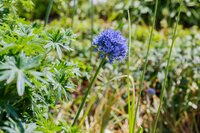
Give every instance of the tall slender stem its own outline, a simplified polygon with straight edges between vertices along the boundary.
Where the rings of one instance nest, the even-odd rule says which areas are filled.
[[[151,133],[155,133],[157,125],[158,120],[162,106],[164,94],[165,89],[167,81],[167,77],[169,69],[170,60],[172,52],[173,46],[174,46],[175,38],[177,37],[175,37],[178,25],[179,20],[180,18],[180,14],[181,10],[182,0],[179,0],[180,6],[178,11],[178,15],[174,31],[173,32],[173,36],[172,43],[170,49],[168,58],[167,63],[167,65],[165,71],[165,75],[164,80],[162,86],[160,98],[160,101],[158,111],[156,117],[155,126],[154,124],[153,132]]]
[[[74,18],[76,11],[76,5],[77,3],[78,5],[78,0],[76,4],[76,1],[77,0],[73,0],[73,7],[71,19],[71,29],[74,30]],[[72,40],[70,40],[69,44],[69,48],[70,46],[71,48]],[[70,51],[68,55],[70,61],[71,58]]]
[[[130,72],[130,54],[131,40],[131,25],[130,14],[129,10],[127,10],[128,14],[128,24],[129,28],[128,26],[129,31],[129,35],[128,46],[128,56],[127,69],[128,81],[127,79],[128,94],[128,113],[129,119],[128,117],[129,125],[129,133],[132,129],[131,130],[132,126],[131,125],[132,121],[131,108],[130,93],[130,78],[129,80]]]
[[[50,13],[52,8],[53,2],[53,0],[49,0],[47,9],[45,17],[45,21],[44,25],[45,27],[48,22]]]
[[[158,4],[158,0],[156,0],[155,8],[154,13],[153,22],[151,30],[149,39],[148,43],[148,47],[147,52],[145,57],[145,61],[142,74],[140,78],[139,91],[139,93],[136,106],[135,114],[133,124],[134,128],[133,126],[133,133],[134,133],[135,129],[135,128],[137,113],[139,106],[141,95],[143,86],[144,76],[146,72],[147,65],[149,53],[151,41],[152,40],[153,32],[155,25],[157,12]]]
[[[91,0],[91,9],[90,13],[91,21],[91,37],[90,42],[91,40],[91,45],[92,47],[93,39],[93,34],[94,20],[94,7],[93,0]],[[90,49],[90,61],[92,57],[92,49]]]
[[[104,60],[103,58],[100,64],[96,71],[94,76],[86,92],[82,101],[80,105],[77,113],[73,121],[72,126],[74,126],[75,125],[77,120],[84,105],[86,101],[88,95],[93,85],[98,74],[106,59],[105,57]]]
[[[73,7],[72,16],[71,20],[72,18],[71,25],[72,30],[74,26],[74,16],[76,12],[76,0],[73,0]]]

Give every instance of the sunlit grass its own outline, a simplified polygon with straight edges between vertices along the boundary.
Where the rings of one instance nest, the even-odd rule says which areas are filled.
[[[139,92],[136,106],[135,111],[135,113],[133,123],[133,132],[135,132],[135,125],[137,121],[136,118],[137,118],[137,114],[139,107],[141,95],[143,89],[143,85],[144,77],[146,72],[148,59],[150,48],[152,38],[153,34],[153,32],[155,25],[157,12],[158,6],[158,0],[156,0],[154,14],[153,19],[153,23],[151,28],[150,35],[147,48],[147,52],[145,56],[145,60],[143,68],[142,74],[140,78],[139,88]]]
[[[181,8],[182,4],[182,0],[178,1],[180,2],[180,6],[178,10],[178,14],[175,26],[173,33],[172,40],[172,44],[170,45],[170,49],[168,57],[167,64],[165,71],[165,75],[164,80],[162,84],[162,87],[160,97],[160,101],[158,111],[156,117],[156,119],[153,130],[152,132],[155,133],[156,131],[157,124],[161,109],[162,109],[163,99],[166,86],[168,73],[169,72],[169,68],[170,62],[172,51],[176,37],[176,35],[178,24],[180,17]]]
[[[127,82],[128,100],[128,113],[129,129],[129,133],[132,133],[134,129],[134,125],[133,123],[135,111],[135,89],[134,80],[130,73],[130,68],[131,50],[132,38],[131,40],[132,30],[131,19],[129,10],[127,11],[128,13],[128,27],[129,31],[128,44],[128,53],[127,68],[127,72],[128,78]],[[131,94],[132,91],[132,95]],[[132,98],[130,97],[132,96]]]
[[[44,26],[46,26],[48,22],[50,13],[52,8],[53,2],[53,0],[49,0],[46,12],[45,19]]]

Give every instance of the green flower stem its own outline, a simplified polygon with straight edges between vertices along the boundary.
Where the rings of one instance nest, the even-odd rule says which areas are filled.
[[[94,76],[86,92],[82,101],[80,105],[77,113],[73,121],[72,126],[74,126],[77,120],[84,105],[86,101],[88,95],[93,85],[98,74],[106,59],[105,57],[107,56],[105,56],[102,60],[100,64],[99,65],[99,66],[96,71]]]
[[[135,113],[133,123],[133,133],[135,132],[135,128],[137,113],[139,106],[141,95],[143,86],[144,76],[146,72],[148,59],[150,49],[151,39],[152,41],[153,32],[155,25],[157,12],[158,4],[158,0],[156,0],[155,9],[154,11],[153,22],[150,34],[150,37],[148,43],[148,47],[147,52],[145,57],[145,61],[142,74],[140,78],[139,91],[138,99],[137,100]]]
[[[48,22],[50,13],[52,8],[53,2],[53,0],[49,0],[47,9],[45,17],[45,21],[44,25],[45,27]]]
[[[170,60],[172,52],[172,51],[174,44],[176,36],[175,37],[177,29],[179,20],[180,18],[180,14],[181,10],[182,0],[179,0],[180,4],[179,10],[178,11],[178,15],[174,31],[173,32],[172,44],[171,45],[168,58],[167,62],[167,66],[165,70],[165,73],[164,82],[163,82],[161,91],[160,100],[158,111],[156,117],[155,126],[154,124],[153,132],[151,133],[155,133],[157,125],[158,120],[162,106],[164,94],[165,89],[167,81],[167,77],[169,69]]]

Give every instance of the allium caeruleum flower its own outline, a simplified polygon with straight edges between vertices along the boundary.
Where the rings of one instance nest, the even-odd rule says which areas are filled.
[[[156,91],[154,90],[156,89],[150,88],[146,91],[150,94],[153,95],[155,95]]]
[[[107,56],[111,64],[116,60],[123,61],[121,60],[125,59],[128,49],[127,41],[125,37],[123,37],[119,31],[115,31],[111,29],[107,29],[99,34],[93,41],[93,45],[97,46],[96,47],[96,51],[99,51],[100,53],[100,57],[103,58],[105,56]]]

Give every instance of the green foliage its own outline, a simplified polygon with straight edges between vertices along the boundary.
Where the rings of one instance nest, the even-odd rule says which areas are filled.
[[[169,70],[168,79],[165,96],[165,102],[163,106],[164,107],[161,119],[160,120],[161,123],[158,125],[165,127],[163,130],[159,128],[159,132],[181,132],[181,128],[184,128],[184,123],[178,122],[183,120],[183,114],[185,113],[192,117],[190,112],[192,112],[198,117],[194,110],[199,108],[199,86],[200,88],[199,75],[200,71],[198,66],[200,66],[199,58],[200,56],[199,45],[200,47],[199,29],[194,27],[191,29],[182,29],[180,26],[178,29],[178,34],[175,42],[175,46],[172,52],[172,57],[171,64]],[[159,93],[162,87],[162,83],[164,78],[164,70],[166,66],[167,54],[168,48],[169,50],[170,44],[169,46],[171,40],[166,38],[163,34],[159,32],[155,33],[149,57],[149,63],[146,74],[145,79],[147,83],[148,87],[154,88],[157,90],[157,94],[159,97]],[[134,62],[138,60],[144,53],[144,41],[145,41],[144,37],[147,38],[147,35],[144,34],[145,32],[144,28],[138,28],[137,33],[137,39],[134,44],[137,45],[137,48],[132,48],[135,52],[136,56],[131,56],[136,60],[132,62]],[[192,122],[187,120],[184,122],[190,125],[188,128],[192,131],[194,131],[194,124],[199,120],[197,119]],[[141,73],[137,71],[133,74],[137,77]],[[171,38],[170,34],[167,38]],[[180,126],[173,126],[177,124]],[[153,106],[151,110],[154,110]],[[164,123],[165,120],[168,123]],[[169,29],[166,30],[169,31]]]
[[[6,15],[11,14],[17,15],[17,12],[20,11],[28,11],[32,10],[34,5],[32,1],[33,0],[0,0],[0,14],[1,18]]]
[[[78,128],[72,129],[69,125],[67,129],[67,122],[60,122],[63,124],[55,124],[53,117],[45,117],[50,110],[54,110],[57,103],[70,99],[70,95],[75,87],[72,79],[82,76],[78,63],[76,64],[69,60],[68,55],[73,50],[69,47],[69,43],[73,43],[75,36],[71,30],[67,29],[56,28],[56,30],[52,28],[45,29],[38,23],[32,23],[19,18],[15,14],[14,9],[11,13],[11,7],[19,2],[26,4],[31,1],[23,1],[3,1],[2,7],[5,9],[8,8],[10,12],[3,12],[3,17],[0,24],[0,81],[0,127],[3,131],[12,132],[30,132],[41,131],[46,132],[48,128],[49,128],[49,132],[63,131],[72,132],[78,131]],[[50,125],[53,129],[49,127],[49,123]],[[10,6],[5,4],[10,4]]]
[[[76,127],[71,127],[65,123],[59,121],[58,123],[57,121],[55,125],[54,118],[52,116],[48,116],[48,119],[43,118],[43,116],[40,116],[36,123],[37,123],[38,126],[37,131],[45,132],[50,133],[59,132],[74,133],[83,133]]]
[[[154,0],[143,0],[145,1],[138,0],[134,0],[130,1],[126,0],[120,1],[122,0],[111,0],[113,1],[105,0],[106,1],[93,0],[94,5],[95,15],[98,18],[110,21],[125,18],[127,18],[123,15],[126,14],[128,8],[130,9],[132,20],[135,22],[144,24],[145,23],[149,25],[151,24],[151,19],[153,15],[153,9],[155,2]],[[179,1],[177,0],[163,0],[159,2],[158,9],[157,21],[156,25],[158,29],[159,28],[165,26],[173,26],[175,18],[176,18],[178,11],[177,13],[177,9],[179,6]],[[183,2],[183,4],[180,23],[184,25],[185,27],[189,27],[193,25],[200,25],[200,14],[199,16],[200,9],[200,5],[198,0],[188,0]],[[50,17],[51,18],[64,17],[68,16],[68,18],[72,18],[73,12],[73,6],[74,0],[67,1],[65,0],[54,0],[53,7]],[[20,16],[27,17],[25,18],[33,19],[44,18],[48,2],[47,0],[33,0],[33,2],[37,8],[34,8],[34,9],[30,11],[32,15],[33,16],[30,16],[30,12],[27,16],[23,11],[21,11]],[[78,8],[76,11],[77,12],[76,16],[81,19],[85,19],[87,18],[89,13],[90,13],[90,1],[80,0],[79,0],[75,2],[75,3]]]
[[[72,32],[68,30],[68,31],[61,30],[63,31],[57,30],[53,30],[49,32],[48,36],[48,40],[47,44],[43,47],[49,50],[56,50],[59,58],[61,59],[62,57],[62,50],[61,50],[62,48],[68,51],[69,51],[73,50],[68,46],[73,38],[75,37],[72,36]],[[71,40],[69,41],[66,40]]]
[[[22,123],[20,124],[16,122],[10,118],[8,119],[10,120],[5,122],[5,126],[1,128],[7,132],[12,133],[23,133],[21,132],[27,133],[31,133],[35,132],[36,128],[36,124],[35,123],[25,124],[27,123]]]
[[[32,58],[33,57],[26,57],[24,53],[22,52],[17,58],[15,61],[14,57],[5,57],[5,61],[0,64],[0,70],[1,72],[0,81],[2,81],[6,80],[6,84],[9,84],[13,82],[14,81],[16,81],[17,90],[19,95],[22,96],[24,93],[25,83],[31,87],[32,87],[31,83],[31,79],[27,77],[29,77],[33,76],[34,77],[38,80],[42,79],[41,78],[40,75],[42,75],[41,73],[33,70],[35,68],[38,66],[39,66],[40,58],[41,58],[40,56],[36,56]]]
[[[40,21],[34,21],[36,19],[44,19],[47,6],[49,0],[0,0],[0,132],[56,132],[81,133],[80,128],[72,127],[69,125],[74,117],[85,89],[88,87],[88,82],[90,70],[95,69],[98,57],[97,54],[93,53],[90,61],[90,23],[89,13],[90,9],[90,1],[78,0],[76,12],[74,16],[74,25],[73,30],[58,27],[71,27],[71,19],[73,12],[73,0],[68,1],[64,0],[54,0],[53,7],[50,17],[50,23],[44,28]],[[198,0],[185,0],[183,5],[180,23],[184,25],[178,27],[175,46],[172,52],[172,59],[170,65],[164,103],[164,107],[161,114],[158,125],[158,132],[168,133],[170,132],[174,133],[187,131],[196,133],[199,129],[198,124],[200,120],[199,110],[200,104],[200,79],[199,75],[200,71],[200,35],[199,26],[200,18],[199,14],[200,6]],[[134,78],[136,91],[137,92],[139,77],[144,62],[143,58],[146,52],[147,42],[149,35],[149,28],[146,26],[152,23],[153,8],[156,3],[152,0],[134,0],[130,1],[126,0],[108,0],[104,2],[100,0],[93,0],[95,9],[94,16],[94,35],[107,28],[111,28],[121,30],[124,35],[128,36],[128,32],[127,9],[129,8],[132,22],[132,42],[130,42],[130,76]],[[138,123],[137,132],[147,132],[151,127],[154,120],[155,111],[157,108],[159,94],[162,87],[164,70],[166,66],[167,54],[170,47],[172,35],[172,27],[175,21],[177,14],[178,0],[161,0],[158,7],[157,21],[156,26],[159,30],[154,32],[150,49],[147,70],[145,74],[144,85],[141,98],[140,114],[137,118],[143,120],[140,126]],[[120,83],[118,77],[128,77],[122,74],[127,72],[127,67],[121,63],[117,63],[112,65],[106,64],[101,72],[94,86],[95,91],[91,91],[89,100],[97,98],[95,102],[87,101],[90,105],[81,122],[81,129],[86,129],[85,123],[91,128],[91,132],[99,129],[102,121],[106,120],[104,127],[117,132],[126,132],[127,124],[127,113],[125,108],[127,103],[126,80],[121,78]],[[111,92],[116,101],[112,106],[108,106],[111,101],[105,96],[106,92]],[[149,88],[153,88],[157,93],[153,96],[149,96],[145,90]],[[109,113],[102,115],[104,107],[109,108]],[[72,32],[77,32],[77,36]],[[25,17],[25,20],[19,17]],[[27,21],[26,19],[33,21],[34,22]]]

